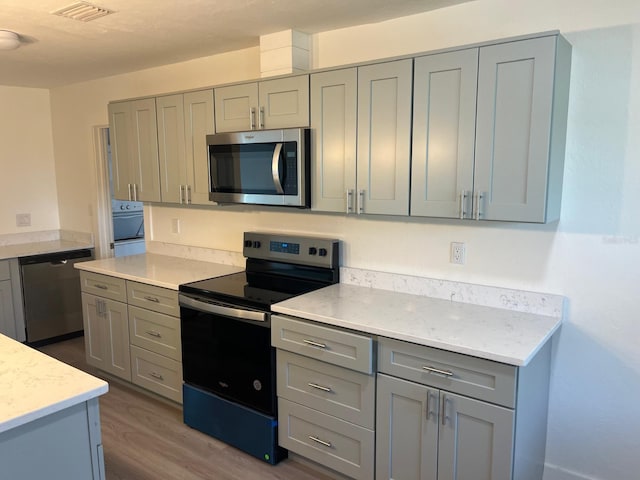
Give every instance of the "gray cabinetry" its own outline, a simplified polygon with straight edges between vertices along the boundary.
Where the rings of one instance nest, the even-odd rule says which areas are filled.
[[[258,82],[221,87],[214,89],[215,101],[215,120],[216,132],[224,132],[309,126],[309,75],[299,75],[290,77],[267,80]]]
[[[375,434],[374,430],[375,386],[373,340],[369,336],[287,317],[273,315],[272,320],[272,345],[277,347],[277,385],[279,420],[278,438],[280,445],[350,477],[365,480],[373,479]]]
[[[25,341],[25,325],[22,301],[22,296],[21,283],[18,260],[14,258],[0,261],[0,333],[13,339],[20,341]]]
[[[312,209],[322,211],[355,213],[354,196],[356,192],[356,146],[357,124],[357,68],[345,69],[311,74],[311,113],[312,185]]]
[[[379,367],[376,415],[377,449],[376,480],[414,478],[425,480],[446,480],[463,479],[486,480],[541,480],[544,466],[550,351],[548,343],[526,367],[516,367],[390,339],[382,338],[379,342]]]
[[[214,132],[214,120],[213,89],[166,96],[156,98],[158,139],[162,202],[186,204],[211,204],[208,198],[208,160],[206,152],[206,135]]]
[[[412,86],[412,59],[358,67],[358,121],[357,144],[357,213],[400,215],[408,215],[409,211]]]
[[[462,218],[470,217],[470,211],[463,210],[473,191],[474,148],[478,59],[478,48],[415,58],[414,70],[412,170],[411,177],[411,216]]]
[[[507,43],[480,48],[479,61],[474,201],[475,216],[480,219],[535,222],[543,222],[559,219],[559,212],[563,167],[570,64],[570,46],[562,37],[556,35]]]
[[[149,201],[161,201],[158,151],[155,98],[110,103],[108,107],[111,142],[112,166],[114,189],[114,195],[117,199],[126,200]]]

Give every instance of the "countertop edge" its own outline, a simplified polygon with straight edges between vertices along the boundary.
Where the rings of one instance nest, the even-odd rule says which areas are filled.
[[[168,289],[176,291],[179,289],[179,284],[165,282],[147,277],[136,276],[136,275],[113,271],[107,268],[98,268],[91,266],[85,266],[85,262],[81,262],[74,265],[76,269],[89,272],[137,282]]]

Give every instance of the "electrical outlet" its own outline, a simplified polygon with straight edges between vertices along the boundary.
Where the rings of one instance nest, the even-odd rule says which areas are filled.
[[[24,227],[31,226],[31,217],[30,213],[24,213],[20,214],[16,214],[16,226],[20,227]]]
[[[459,264],[465,264],[465,244],[460,242],[452,242],[450,252],[450,263]]]

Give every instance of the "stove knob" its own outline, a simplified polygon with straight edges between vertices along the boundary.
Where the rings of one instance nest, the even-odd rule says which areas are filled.
[[[250,248],[252,245],[252,241],[250,240],[245,240],[244,242],[244,246],[248,248]]]
[[[308,255],[316,255],[317,253],[317,248],[315,247],[309,247],[308,253],[310,254]]]
[[[123,210],[125,209],[125,206],[124,205],[120,205],[120,209]]]
[[[256,248],[260,248],[261,244],[261,242],[259,241],[253,241],[253,247]]]
[[[128,211],[130,209],[130,205],[126,205],[125,209],[126,208]]]
[[[319,251],[319,256],[323,257],[326,256],[327,256],[327,250],[325,248],[321,248]]]

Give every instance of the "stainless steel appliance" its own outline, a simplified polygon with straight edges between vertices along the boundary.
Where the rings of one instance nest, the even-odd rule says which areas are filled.
[[[144,236],[144,219],[143,206],[142,202],[121,201],[113,199],[112,202],[112,215],[114,239],[114,253],[115,257],[139,253],[144,253],[145,249]]]
[[[310,208],[310,135],[309,130],[300,128],[215,134],[206,136],[209,160],[210,200],[220,203],[240,203],[289,206]]]
[[[79,271],[72,266],[78,262],[93,259],[93,252],[90,248],[72,251],[61,252],[23,257],[19,258],[24,306],[26,333],[26,340],[28,344],[37,345],[49,343],[82,334],[83,324]]]
[[[185,423],[270,463],[275,463],[286,455],[286,451],[277,446],[277,419],[275,349],[270,346],[271,304],[339,282],[339,241],[331,239],[251,232],[245,233],[243,253],[247,258],[245,272],[179,285],[180,294],[183,376],[183,410]]]

